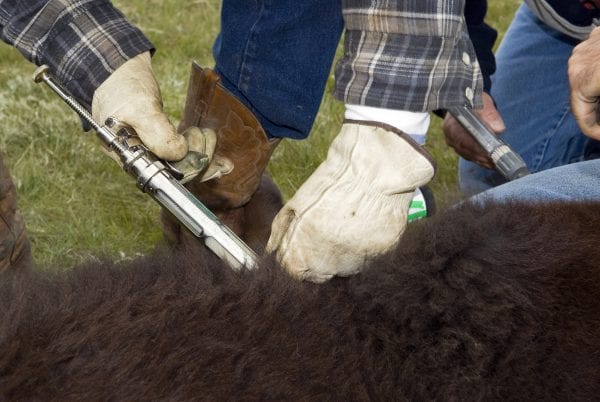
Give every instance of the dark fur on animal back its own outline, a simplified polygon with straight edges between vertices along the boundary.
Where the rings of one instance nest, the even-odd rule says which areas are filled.
[[[34,274],[3,278],[0,288],[0,399],[13,400],[307,400],[598,400],[600,394],[600,204],[534,206],[518,205],[458,208],[411,227],[397,250],[370,264],[361,275],[317,285],[293,281],[269,259],[253,272],[234,273],[210,254],[176,255],[161,254],[118,265],[107,262],[91,263],[66,274]]]

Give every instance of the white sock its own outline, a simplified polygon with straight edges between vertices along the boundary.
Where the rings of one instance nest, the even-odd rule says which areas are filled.
[[[415,141],[421,145],[425,145],[426,135],[430,122],[430,116],[428,112],[413,112],[357,105],[345,104],[345,119],[372,121],[384,123],[392,126],[411,136]]]

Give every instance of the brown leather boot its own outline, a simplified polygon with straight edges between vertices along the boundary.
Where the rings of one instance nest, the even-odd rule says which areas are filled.
[[[17,197],[16,190],[8,170],[4,165],[2,156],[0,154],[0,272],[25,268],[31,263],[31,254],[30,243],[26,233],[25,226],[23,219],[17,208]]]
[[[263,173],[272,154],[280,140],[269,140],[261,125],[252,112],[241,102],[224,88],[220,82],[220,78],[213,70],[201,68],[195,61],[192,67],[185,108],[179,128],[179,133],[191,126],[214,129],[217,134],[217,142],[215,156],[227,157],[233,164],[232,172],[222,177],[204,182],[197,179],[184,184],[188,189],[230,228],[257,251],[263,251],[269,236],[271,223],[275,215],[282,205],[281,195],[275,183]],[[163,229],[167,240],[172,244],[181,244],[188,247],[198,243],[197,239],[176,221],[172,215],[163,210],[162,215]]]

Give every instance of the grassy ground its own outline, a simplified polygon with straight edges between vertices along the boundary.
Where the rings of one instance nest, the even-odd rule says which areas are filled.
[[[33,246],[34,258],[39,262],[68,266],[95,255],[106,254],[114,258],[125,258],[149,251],[161,238],[158,222],[158,206],[135,188],[134,182],[101,153],[93,133],[83,133],[76,115],[47,89],[34,84],[30,77],[35,68],[13,49],[3,44],[0,48],[0,148],[15,180],[20,196],[20,206],[26,220]],[[218,15],[220,2],[215,0],[184,2],[173,0],[115,0],[114,4],[148,35],[159,49],[152,62],[162,89],[166,112],[177,122],[184,102],[190,61],[194,58],[204,65],[212,65],[211,43],[219,29]],[[321,109],[310,138],[306,141],[287,141],[278,149],[268,168],[288,198],[322,160],[342,121],[342,106],[331,98],[330,89],[333,82],[332,76]],[[438,162],[438,173],[432,185],[442,204],[456,188],[456,156],[446,147],[440,129],[439,120],[435,118],[427,146]],[[519,0],[506,0],[490,5],[489,20],[502,33],[510,20]]]

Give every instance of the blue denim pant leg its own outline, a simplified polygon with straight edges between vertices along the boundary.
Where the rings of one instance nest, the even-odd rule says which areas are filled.
[[[222,4],[221,29],[213,47],[216,68],[224,85],[256,114],[269,136],[301,139],[308,136],[321,102],[343,27],[341,0],[224,0]]]
[[[492,200],[503,202],[512,200],[539,201],[575,201],[600,200],[600,160],[597,159],[570,164],[541,171],[501,185],[478,194],[470,199],[477,201]]]
[[[541,23],[524,4],[518,10],[497,52],[497,70],[492,79],[492,94],[508,129],[502,136],[503,140],[522,156],[531,172],[535,172],[554,167],[583,160],[586,147],[590,140],[581,133],[569,109],[569,90],[567,72],[567,61],[576,42]],[[502,176],[494,171],[482,168],[471,162],[459,160],[459,181],[462,191],[469,196],[505,182]]]

